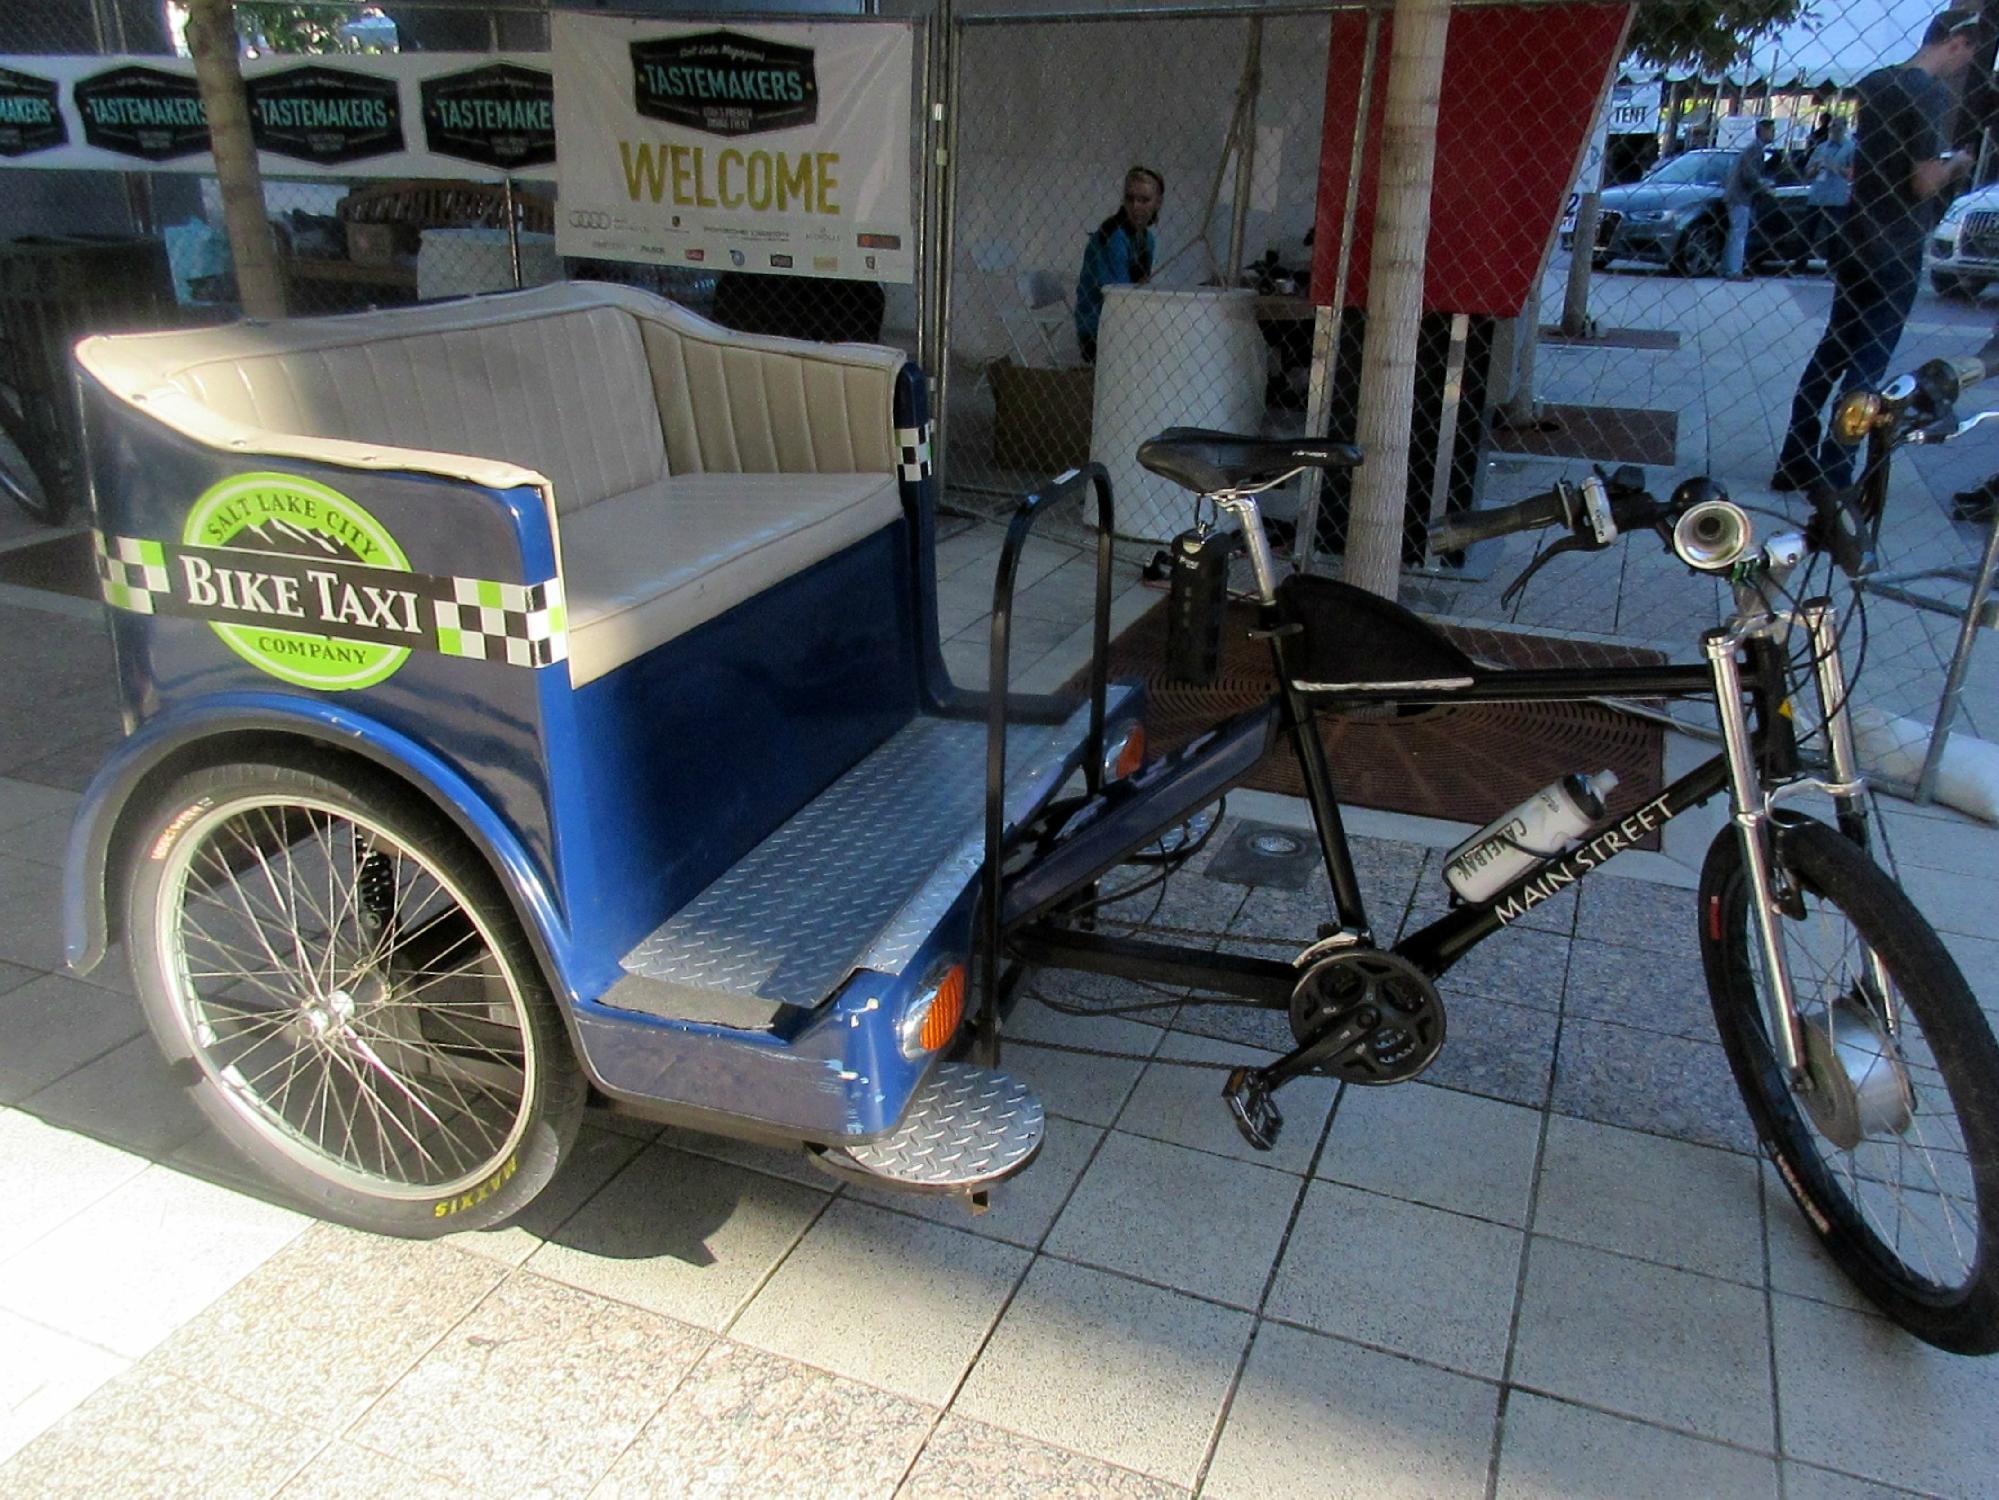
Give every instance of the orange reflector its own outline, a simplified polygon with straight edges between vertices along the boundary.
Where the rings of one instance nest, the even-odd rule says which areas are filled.
[[[966,971],[963,964],[952,966],[942,979],[936,997],[924,1018],[919,1035],[920,1047],[926,1051],[938,1050],[951,1040],[962,1018],[966,986]]]
[[[1111,780],[1120,780],[1135,774],[1145,763],[1147,744],[1146,732],[1143,724],[1137,724],[1121,748],[1111,769]]]

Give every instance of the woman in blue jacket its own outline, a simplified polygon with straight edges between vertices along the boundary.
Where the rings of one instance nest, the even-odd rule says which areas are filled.
[[[1143,283],[1151,273],[1155,249],[1154,226],[1163,196],[1163,176],[1147,167],[1135,166],[1126,174],[1121,208],[1094,231],[1087,242],[1075,293],[1074,312],[1076,332],[1084,361],[1094,364],[1104,286]]]

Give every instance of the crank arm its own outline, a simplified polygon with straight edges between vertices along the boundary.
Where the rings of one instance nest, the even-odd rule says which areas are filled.
[[[1284,1122],[1272,1098],[1274,1091],[1293,1078],[1336,1062],[1365,1042],[1379,1024],[1379,1014],[1372,1006],[1364,1007],[1335,1029],[1297,1048],[1274,1063],[1261,1068],[1238,1067],[1229,1073],[1222,1092],[1241,1135],[1257,1150],[1267,1151],[1273,1148]]]

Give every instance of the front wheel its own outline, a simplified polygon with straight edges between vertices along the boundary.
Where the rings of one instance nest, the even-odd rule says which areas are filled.
[[[372,1231],[418,1237],[492,1225],[520,1210],[549,1179],[576,1133],[586,1089],[528,944],[489,868],[435,809],[398,786],[338,763],[302,758],[220,766],[188,774],[169,788],[136,840],[128,888],[131,962],[138,993],[154,1035],[215,1127],[287,1193],[321,1215]]]
[[[1999,1050],[1956,963],[1906,895],[1855,844],[1823,824],[1799,818],[1773,827],[1779,926],[1804,1042],[1805,1078],[1788,1079],[1766,1031],[1759,938],[1738,833],[1726,828],[1708,852],[1700,887],[1702,957],[1722,1041],[1756,1130],[1809,1223],[1844,1272],[1897,1323],[1927,1342],[1963,1355],[1999,1352]]]
[[[1955,298],[1965,294],[1965,282],[1956,274],[1939,271],[1931,271],[1931,281],[1934,292],[1940,297]]]

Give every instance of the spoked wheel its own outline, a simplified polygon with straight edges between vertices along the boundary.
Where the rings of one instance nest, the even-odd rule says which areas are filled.
[[[1805,1042],[1805,1080],[1788,1080],[1766,1031],[1757,929],[1737,834],[1727,828],[1709,850],[1701,884],[1702,956],[1722,1040],[1755,1126],[1804,1214],[1843,1271],[1894,1320],[1925,1341],[1964,1355],[1999,1352],[1999,1048],[1956,964],[1902,890],[1850,841],[1823,824],[1801,819],[1778,828],[1775,841],[1784,949]]]
[[[152,1029],[171,1059],[191,1062],[193,1091],[207,1116],[275,1182],[326,1216],[376,1231],[421,1237],[496,1223],[522,1208],[548,1180],[577,1130],[585,1087],[525,939],[487,867],[430,807],[390,786],[302,762],[222,766],[190,775],[173,787],[140,837],[129,892],[134,977]]]

